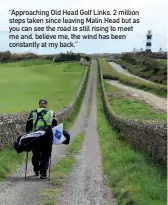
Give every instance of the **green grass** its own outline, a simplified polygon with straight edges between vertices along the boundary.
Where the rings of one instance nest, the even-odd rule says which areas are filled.
[[[69,146],[68,149],[66,157],[60,160],[56,165],[51,171],[51,184],[54,185],[50,188],[45,189],[42,193],[44,198],[37,204],[39,205],[57,205],[59,204],[58,201],[61,194],[63,190],[63,184],[68,180],[68,176],[69,176],[76,161],[76,156],[80,150],[83,142],[84,141],[84,137],[81,133],[81,135],[77,136]]]
[[[151,158],[148,155],[141,152],[135,151],[130,147],[128,143],[120,139],[119,135],[117,133],[111,126],[108,122],[104,113],[101,97],[100,87],[99,86],[97,95],[98,103],[98,130],[100,138],[100,142],[102,155],[102,159],[104,168],[104,173],[107,177],[109,186],[110,186],[118,202],[118,205],[165,205],[167,198],[167,194],[166,190],[167,182],[166,168],[153,162]]]
[[[1,95],[0,112],[6,113],[11,112],[18,112],[29,111],[35,108],[38,104],[38,100],[41,98],[47,98],[49,102],[49,108],[56,111],[60,110],[70,102],[74,96],[80,84],[84,74],[85,69],[79,63],[75,62],[69,62],[56,64],[51,61],[47,60],[41,60],[37,59],[35,60],[31,60],[23,61],[12,63],[0,63],[0,91]]]
[[[134,119],[147,120],[162,120],[166,121],[167,119],[167,114],[162,113],[158,111],[153,110],[153,109],[150,105],[143,102],[139,100],[135,99],[134,99],[131,97],[123,97],[123,94],[125,94],[125,91],[116,87],[116,86],[111,85],[108,83],[104,81],[105,88],[108,95],[113,95],[112,99],[110,99],[109,98],[111,107],[116,114]],[[115,95],[116,93],[116,96],[114,96]]]
[[[26,154],[24,153],[17,154],[13,147],[11,145],[6,148],[0,151],[0,181],[4,180],[7,177],[11,174],[15,172],[24,162],[25,164]],[[31,156],[32,155],[29,155],[29,160]]]
[[[109,94],[113,93],[111,94],[118,94],[123,93],[125,92],[121,89],[108,83],[108,82],[105,81],[107,80],[103,80],[104,85],[107,93]]]
[[[158,112],[154,112],[150,106],[150,105],[144,103],[137,100],[131,99],[114,99],[110,102],[110,106],[111,104],[113,110],[118,114],[127,117],[135,119],[148,120],[167,120],[167,114],[163,114]]]
[[[158,62],[162,65],[167,65],[167,61],[168,62],[166,59],[157,59]]]
[[[106,79],[119,80],[119,82],[123,84],[132,86],[133,87],[147,91],[155,94],[161,97],[166,97],[167,95],[167,86],[154,83],[146,82],[141,80],[134,77],[131,77],[118,72],[113,68],[112,67],[108,62],[101,59],[99,59],[100,68],[101,68],[103,74],[103,78]]]
[[[112,69],[112,66],[106,61],[102,59],[99,59],[100,68],[101,68],[103,76],[104,79],[119,80],[120,78],[120,76],[124,75],[122,74],[121,74],[114,69]]]

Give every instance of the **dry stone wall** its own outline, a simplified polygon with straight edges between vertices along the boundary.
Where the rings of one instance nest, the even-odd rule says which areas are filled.
[[[150,121],[134,120],[117,115],[109,103],[103,81],[103,76],[100,67],[99,62],[98,60],[99,79],[102,92],[102,94],[104,109],[106,115],[110,123],[119,133],[121,137],[126,139],[133,147],[135,149],[141,149],[147,151],[152,157],[153,158],[159,162],[165,165],[167,164],[167,124],[165,123],[159,123],[154,121]]]

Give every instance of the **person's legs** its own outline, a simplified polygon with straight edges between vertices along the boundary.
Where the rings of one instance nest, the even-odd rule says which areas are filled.
[[[40,167],[40,151],[38,150],[32,150],[33,156],[32,157],[32,161],[33,169],[36,175],[38,176],[39,175]]]
[[[47,154],[43,152],[41,155],[40,168],[40,175],[44,177],[47,177],[47,172],[49,165],[49,157],[51,156],[47,155],[45,155]]]
[[[47,177],[47,172],[49,165],[49,160],[51,155],[52,149],[52,139],[53,141],[52,129],[48,129],[46,132],[46,133],[41,140],[41,156],[40,167],[40,171],[41,179],[42,179]]]
[[[51,154],[52,146],[49,146],[45,151],[41,152],[41,156],[40,167],[40,172],[41,178],[46,178],[47,176],[47,171],[49,167],[49,160],[51,156]]]

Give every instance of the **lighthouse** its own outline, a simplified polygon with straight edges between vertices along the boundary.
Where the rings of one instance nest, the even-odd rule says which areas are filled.
[[[152,34],[150,29],[149,32],[148,30],[146,37],[147,35],[146,44],[146,52],[151,52],[151,48],[152,42],[151,44],[152,38]]]

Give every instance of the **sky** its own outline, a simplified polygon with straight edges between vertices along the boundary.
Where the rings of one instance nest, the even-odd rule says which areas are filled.
[[[59,1],[51,0],[31,0],[27,1],[17,0],[6,0],[1,4],[0,11],[0,51],[10,50],[10,51],[15,53],[28,52],[32,52],[40,54],[45,54],[65,52],[70,50],[74,52],[93,53],[112,53],[129,52],[133,50],[134,48],[138,49],[143,48],[145,51],[146,43],[146,34],[149,29],[152,31],[152,51],[157,52],[161,46],[163,50],[167,51],[167,11],[168,5],[167,0],[136,0],[119,0],[115,1],[107,0],[100,1],[88,0],[83,1],[73,0],[63,0]],[[9,18],[11,18],[9,10],[13,10],[11,9],[18,10],[27,10],[25,11],[40,9],[44,10],[59,9],[78,10],[82,9],[86,10],[91,9],[108,10],[113,13],[114,9],[118,10],[122,10],[129,9],[139,11],[140,15],[134,17],[140,19],[140,24],[134,24],[134,30],[133,32],[119,33],[124,34],[128,37],[123,40],[120,39],[116,40],[92,40],[94,39],[86,40],[78,40],[78,42],[74,48],[38,48],[40,49],[32,48],[10,48],[8,39],[9,33]],[[122,24],[122,26],[132,26],[133,24]],[[123,16],[123,18],[133,18],[133,16]],[[110,16],[110,18],[116,18],[116,16]],[[79,16],[83,18],[86,18],[86,16]],[[78,34],[87,34],[88,32],[83,33]],[[55,43],[55,40],[50,41]],[[69,16],[63,16],[67,18]],[[74,26],[80,26],[75,24]],[[112,24],[115,26],[117,24]],[[121,26],[120,24],[116,26]],[[115,34],[119,34],[118,32]]]

